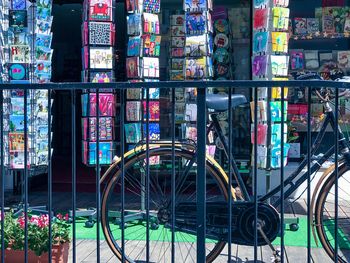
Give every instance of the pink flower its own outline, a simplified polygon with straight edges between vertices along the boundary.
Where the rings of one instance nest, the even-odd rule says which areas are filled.
[[[25,220],[23,216],[20,216],[20,218],[19,216],[17,220],[21,228],[24,229],[25,227]]]
[[[62,214],[59,213],[59,215],[58,213],[56,217],[60,220],[62,220],[63,217]]]
[[[67,212],[64,218],[65,221],[68,221],[69,220],[69,216]]]
[[[39,223],[39,216],[35,215],[33,215],[32,217],[31,215],[30,222],[31,224],[38,225]]]
[[[39,217],[38,226],[41,228],[47,227],[49,224],[49,216],[47,215],[42,215]]]

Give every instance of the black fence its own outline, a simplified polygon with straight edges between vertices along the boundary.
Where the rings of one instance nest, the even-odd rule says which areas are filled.
[[[31,237],[33,223],[43,211],[30,207],[30,197],[37,194],[29,191],[32,167],[28,163],[31,157],[26,149],[30,148],[28,118],[24,117],[24,163],[22,171],[22,200],[16,208],[9,207],[5,187],[5,177],[13,171],[6,160],[6,103],[5,92],[13,90],[23,90],[23,105],[29,104],[31,99],[26,90],[48,90],[49,99],[61,93],[68,94],[70,111],[70,139],[71,155],[65,157],[71,172],[71,187],[63,195],[53,190],[52,152],[48,150],[48,166],[44,173],[47,180],[42,210],[51,211],[42,228],[47,229],[41,240],[47,240],[45,257],[51,262],[58,262],[55,245],[68,240],[66,227],[70,227],[69,237],[70,241],[69,262],[80,262],[84,259],[97,262],[197,262],[272,262],[343,262],[350,262],[350,177],[350,159],[348,129],[350,122],[350,107],[347,102],[349,83],[321,81],[201,81],[188,82],[109,83],[102,85],[76,83],[35,85],[1,85],[1,168],[1,262],[17,262],[10,253],[16,250],[24,250],[23,261],[28,263],[33,243],[41,243]],[[100,115],[96,113],[96,152],[88,153],[95,156],[95,190],[93,196],[94,209],[86,211],[78,210],[77,195],[77,167],[81,162],[79,155],[81,145],[78,140],[80,112],[80,95],[87,91],[95,92],[97,98],[104,92],[116,93],[118,111],[114,126],[116,130],[113,165],[102,164],[100,133]],[[140,141],[129,146],[126,131],[127,89],[140,88],[143,94],[140,99],[145,101],[145,109],[140,109],[141,113]],[[191,91],[197,106],[195,122],[196,134],[189,139],[184,130],[190,123],[177,118],[177,91],[194,87]],[[149,136],[152,123],[149,113],[151,88],[160,88],[160,98],[160,139]],[[58,214],[53,201],[56,195],[60,196],[58,203],[66,202],[70,212],[67,224]],[[22,220],[22,242],[14,242],[15,238],[7,222],[17,223]],[[51,141],[56,135],[49,124],[47,149],[52,149]],[[52,101],[48,100],[48,123],[52,123]],[[244,173],[238,163],[246,158],[248,172]],[[78,223],[83,215],[88,219],[84,229]],[[215,145],[215,154],[208,154],[210,145]],[[95,112],[99,112],[100,100],[96,98]],[[290,142],[297,142],[301,148],[291,148]],[[78,249],[85,242],[90,243],[82,250]],[[24,116],[29,115],[28,109],[24,106]],[[56,139],[55,145],[67,143]],[[224,113],[227,125],[222,125]],[[237,145],[245,150],[237,152]],[[12,222],[5,214],[11,214]],[[243,152],[244,158],[238,155]]]

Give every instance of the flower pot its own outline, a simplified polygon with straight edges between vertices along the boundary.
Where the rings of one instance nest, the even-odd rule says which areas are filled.
[[[68,258],[69,248],[70,243],[68,242],[62,244],[56,245],[52,245],[52,262],[55,263],[64,263],[68,262]],[[18,263],[23,263],[24,261],[24,257],[25,253],[24,250],[14,250],[10,248],[5,249],[5,262]],[[28,263],[44,263],[49,262],[48,257],[48,252],[45,253],[40,256],[35,255],[34,251],[28,250]],[[0,256],[1,254],[1,249],[0,251]]]

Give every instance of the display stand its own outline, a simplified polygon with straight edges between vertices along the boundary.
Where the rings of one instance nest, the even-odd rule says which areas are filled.
[[[253,40],[252,75],[254,80],[288,80],[288,68],[289,62],[288,49],[289,33],[288,35],[289,23],[289,0],[254,0]],[[288,88],[284,87],[273,87],[272,89],[264,88],[258,88],[257,106],[251,101],[252,122],[254,122],[254,108],[258,107],[257,116],[257,123],[253,123],[252,128],[252,143],[254,144],[254,136],[255,125],[257,125],[257,164],[259,169],[264,169],[266,178],[266,192],[270,192],[271,178],[271,171],[275,169],[279,169],[287,164],[287,156],[289,148],[287,141],[287,110],[288,104],[287,100],[288,92]],[[285,223],[293,224],[298,222],[298,218],[285,220]],[[282,127],[282,114],[284,122]],[[283,151],[281,148],[282,144],[284,147]],[[282,108],[282,100],[284,104]],[[283,130],[283,136],[281,135]]]
[[[52,3],[40,1],[32,3],[25,1],[13,1],[8,1],[8,15],[2,16],[1,31],[1,46],[3,53],[1,73],[2,80],[13,84],[42,83],[50,82],[51,77],[51,62],[52,54],[51,43],[52,37],[51,28],[52,18],[51,13]],[[3,92],[4,102],[4,162],[7,172],[13,176],[19,175],[22,199],[15,213],[19,214],[23,212],[25,196],[24,185],[25,179],[43,173],[47,172],[49,150],[49,118],[48,114],[49,99],[47,90],[12,90]],[[31,207],[27,208],[33,212],[44,213],[47,207]],[[27,138],[27,148],[25,148],[25,134]],[[27,163],[23,160],[27,154]],[[27,98],[25,102],[25,91]]]
[[[127,1],[127,27],[128,39],[126,65],[127,78],[129,82],[155,82],[159,81],[159,62],[161,38],[159,15],[160,11],[160,0],[154,1],[146,0],[139,3],[136,1]],[[160,139],[160,130],[159,121],[160,117],[159,102],[160,89],[156,88],[150,88],[147,95],[147,89],[128,89],[126,96],[126,124],[124,125],[126,149],[132,149],[140,141],[144,141],[147,135],[150,141],[155,141]],[[127,223],[136,220],[144,220],[146,217],[146,211],[143,204],[140,212],[135,213],[130,211],[125,211],[124,223]],[[150,220],[152,228],[157,228],[157,216],[151,214]],[[149,165],[155,165],[159,164],[159,156],[149,158]],[[145,203],[145,196],[141,195],[141,204]],[[144,180],[146,175],[143,175]]]

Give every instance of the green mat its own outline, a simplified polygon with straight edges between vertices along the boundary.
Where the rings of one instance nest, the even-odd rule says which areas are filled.
[[[307,247],[307,217],[299,217],[299,227],[298,231],[293,232],[286,228],[284,240],[285,246],[303,247]],[[85,220],[77,220],[76,227],[76,235],[77,239],[96,239],[96,224],[91,228],[85,228]],[[125,231],[125,236],[126,240],[145,240],[145,229],[146,229],[144,225],[137,225],[129,224]],[[169,229],[165,229],[161,226],[156,230],[150,230],[150,241],[162,240],[166,241],[171,242],[171,233]],[[177,232],[176,237],[176,242],[196,242],[196,236],[179,232]],[[340,248],[345,249],[350,249],[350,243],[342,232],[338,230],[339,236],[339,244]],[[120,239],[121,232],[118,226],[112,225],[112,230],[116,239]],[[327,224],[328,232],[328,236],[331,240],[334,227],[334,222],[330,222]],[[311,246],[316,248],[317,247],[312,233],[311,234]],[[280,245],[281,241],[280,237],[277,237],[273,243],[276,245]],[[101,240],[104,240],[104,237],[101,226],[100,228],[100,236]],[[207,239],[206,242],[214,242],[213,240]],[[139,230],[143,230],[142,231],[141,235]]]

